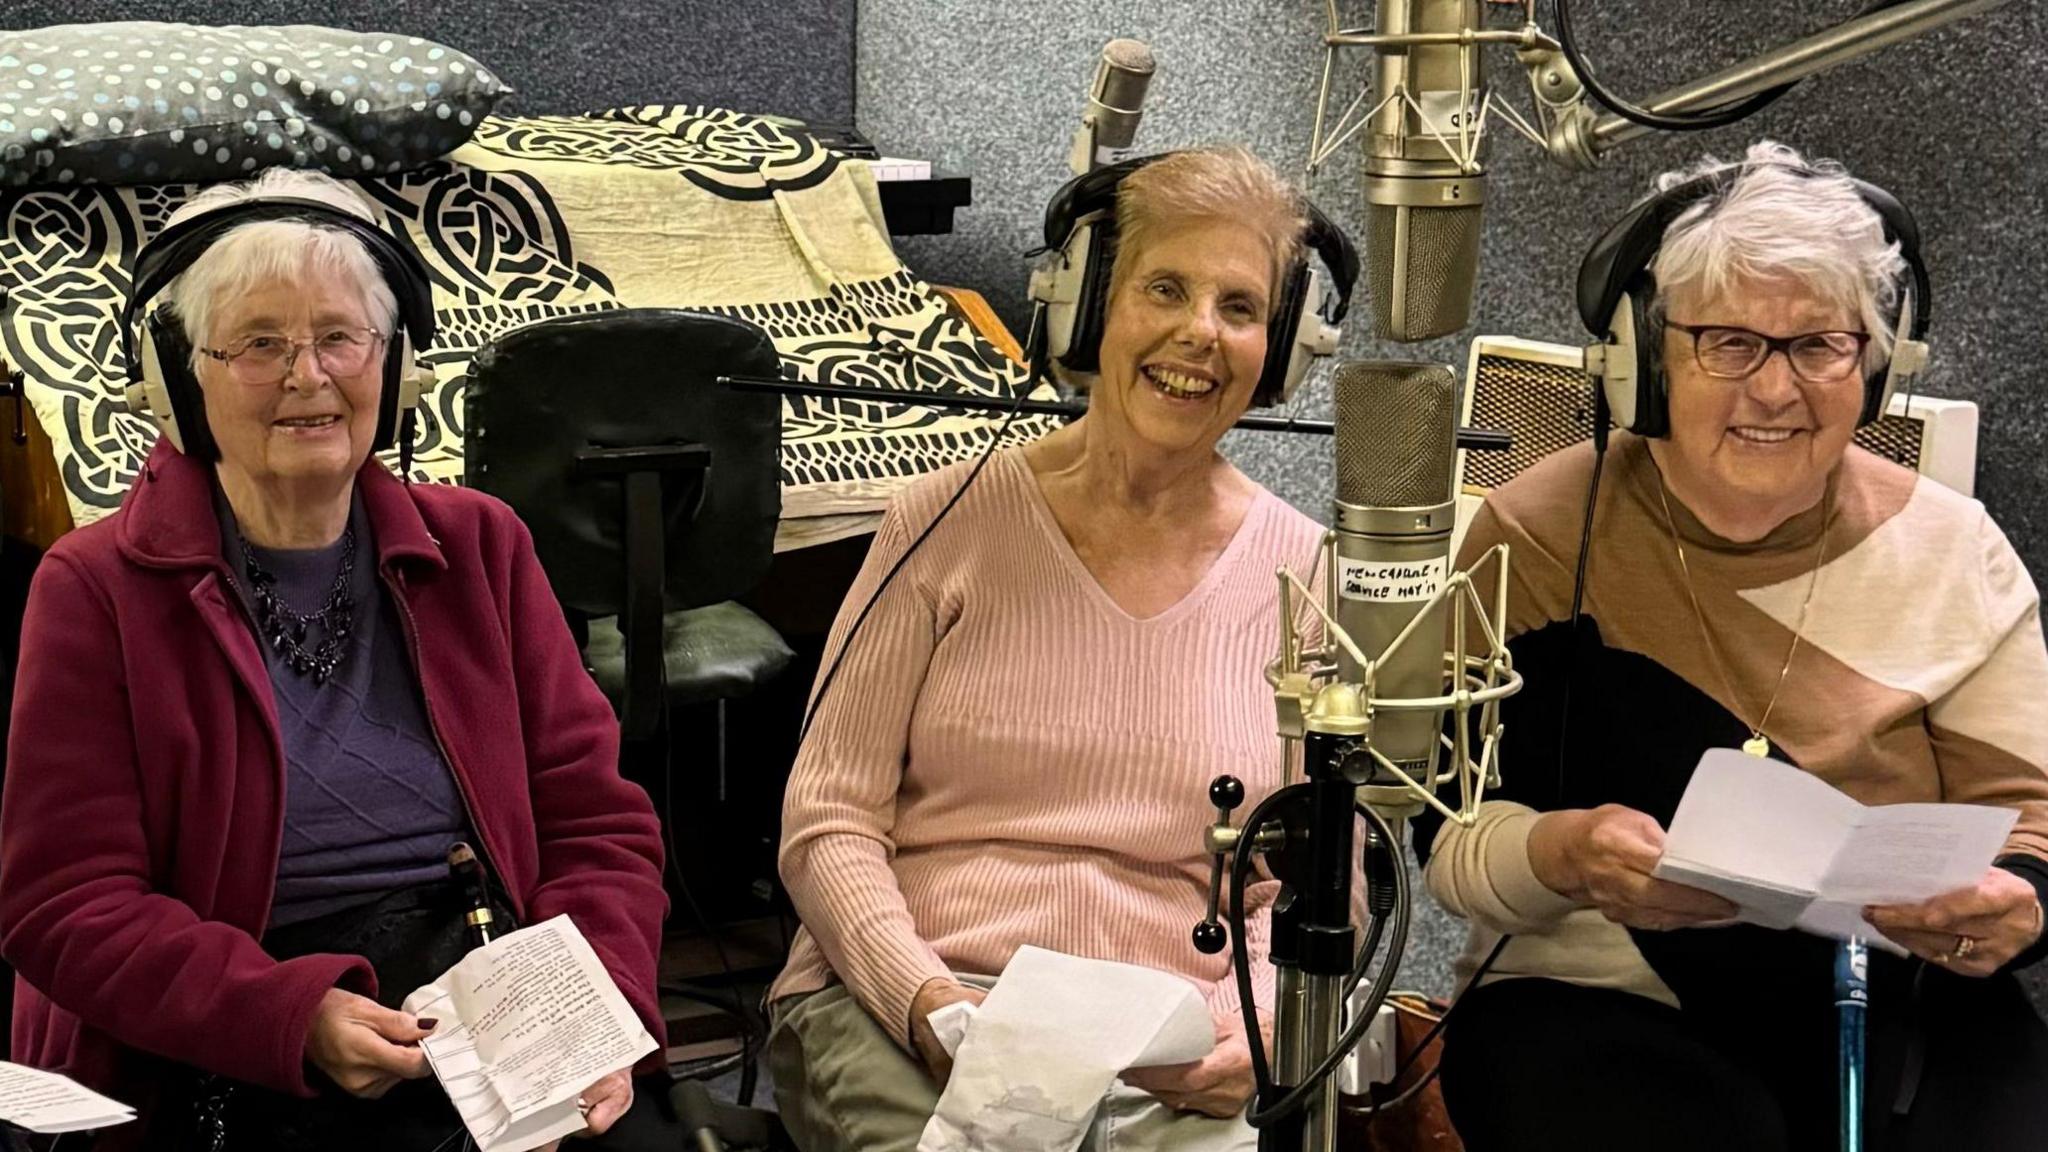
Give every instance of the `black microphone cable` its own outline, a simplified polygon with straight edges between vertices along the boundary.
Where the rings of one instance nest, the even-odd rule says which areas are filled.
[[[1700,131],[1733,124],[1767,107],[1798,84],[1797,80],[1764,91],[1737,102],[1715,106],[1700,112],[1676,113],[1652,112],[1613,93],[1598,80],[1578,44],[1571,15],[1570,0],[1554,0],[1555,21],[1561,50],[1578,76],[1586,92],[1609,111],[1643,127],[1672,132]]]
[[[1320,1063],[1270,1105],[1261,1103],[1278,1093],[1260,1036],[1245,923],[1244,894],[1256,833],[1276,807],[1298,795],[1299,784],[1273,791],[1255,807],[1242,826],[1245,831],[1233,851],[1230,880],[1230,906],[1224,914],[1230,921],[1233,977],[1237,987],[1257,1093],[1244,1118],[1253,1129],[1271,1126],[1300,1110],[1360,1042],[1390,992],[1406,942],[1411,905],[1408,877],[1404,866],[1390,869],[1391,901],[1367,874],[1369,911],[1373,913],[1363,948],[1346,985],[1347,997],[1377,949],[1384,928],[1391,919],[1387,958],[1371,995]],[[1383,817],[1361,803],[1356,811],[1367,820],[1371,838],[1362,850],[1370,855],[1398,842]]]
[[[855,639],[883,594],[906,564],[959,502],[982,472],[1022,411],[1026,400],[1043,377],[1044,308],[1042,304],[1034,309],[1031,329],[1027,337],[1027,377],[1018,387],[1011,406],[969,473],[945,504],[886,573],[855,618],[841,642],[832,662],[820,678],[801,723],[797,744],[800,751],[822,703]]]

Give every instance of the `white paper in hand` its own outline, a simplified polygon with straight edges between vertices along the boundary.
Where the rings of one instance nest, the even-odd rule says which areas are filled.
[[[971,1015],[946,1087],[920,1141],[919,1152],[1070,1152],[1080,1143],[1112,1082],[1124,1069],[1198,1061],[1215,1048],[1215,1026],[1206,1004],[1191,983],[1178,976],[1141,966],[1080,958],[1027,946],[1018,951],[980,1007]]]
[[[417,990],[404,1000],[404,1011],[440,1019],[439,1027],[420,1046],[482,1152],[524,1152],[581,1130],[585,1124],[576,1104],[581,1092],[608,1074],[628,1068],[657,1046],[584,938],[567,916],[558,917],[509,934],[473,951],[433,983]]]
[[[0,1121],[40,1134],[57,1134],[109,1127],[129,1122],[135,1118],[135,1109],[91,1090],[60,1074],[0,1061]]]
[[[1867,807],[1798,767],[1728,749],[1711,749],[1702,757],[1676,810],[1654,876],[1719,894],[1737,905],[1741,920],[1773,928],[1795,928],[1837,938],[1862,937],[1890,950],[1903,951],[1864,922],[1860,909],[1871,904],[1917,903],[1976,883],[2000,851],[2018,815],[2011,809],[1962,804],[1902,804]]]

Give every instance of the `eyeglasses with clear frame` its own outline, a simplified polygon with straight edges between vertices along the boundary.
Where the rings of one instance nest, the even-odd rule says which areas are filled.
[[[1777,338],[1737,326],[1691,325],[1667,320],[1665,326],[1690,336],[1697,366],[1709,377],[1739,381],[1760,370],[1772,352],[1782,352],[1794,375],[1807,383],[1824,384],[1837,382],[1858,373],[1869,334],[1855,331],[1818,331]]]
[[[353,377],[364,371],[372,361],[375,350],[385,341],[387,335],[371,327],[334,327],[323,330],[311,340],[297,342],[277,333],[256,333],[241,338],[220,349],[201,348],[199,352],[224,364],[231,378],[244,385],[257,386],[276,384],[288,377],[302,352],[310,351],[324,372],[333,377]]]

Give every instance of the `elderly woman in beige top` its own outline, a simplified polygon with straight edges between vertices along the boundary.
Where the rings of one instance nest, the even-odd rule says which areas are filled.
[[[1865,372],[1886,361],[1905,266],[1876,211],[1841,169],[1761,144],[1740,165],[1706,165],[1700,197],[1668,224],[1653,262],[1649,314],[1668,383],[1668,436],[1615,435],[1594,509],[1582,618],[1572,627],[1574,570],[1594,458],[1590,445],[1558,453],[1490,495],[1463,546],[1469,555],[1506,540],[1515,553],[1508,646],[1528,686],[1504,713],[1503,784],[1472,827],[1418,825],[1431,892],[1472,926],[1466,969],[1508,935],[1489,977],[1452,1016],[1442,1068],[1446,1102],[1468,1149],[1815,1149],[1837,1144],[1837,1041],[1830,939],[1729,923],[1734,908],[1716,896],[1653,877],[1673,813],[1704,750],[1757,744],[1867,804],[1951,801],[2013,808],[2019,820],[2001,856],[1972,886],[1916,906],[1870,909],[1870,922],[1912,956],[1872,955],[1865,1135],[1870,1149],[2037,1149],[2048,1122],[2048,1035],[2010,973],[2041,956],[2041,894],[2048,884],[2048,722],[2035,700],[2048,674],[2035,585],[1982,505],[1850,444],[1865,404]]]

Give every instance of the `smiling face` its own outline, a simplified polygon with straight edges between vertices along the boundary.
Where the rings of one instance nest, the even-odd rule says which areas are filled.
[[[1199,219],[1162,228],[1141,250],[1127,253],[1111,298],[1100,353],[1101,374],[1091,390],[1090,411],[1104,427],[1134,446],[1168,454],[1210,449],[1248,408],[1268,351],[1268,315],[1274,291],[1274,256],[1267,241],[1255,232],[1224,220]]]
[[[1822,384],[1798,378],[1782,352],[1773,352],[1755,372],[1740,380],[1713,378],[1699,368],[1690,334],[1666,327],[1661,351],[1669,385],[1671,435],[1650,445],[1670,490],[1710,527],[1724,534],[1739,526],[1741,538],[1755,538],[1818,502],[1855,432],[1864,398],[1860,369]],[[1666,308],[1669,320],[1690,325],[1726,325],[1781,338],[1819,331],[1861,331],[1862,324],[1852,309],[1825,301],[1795,279],[1741,281],[1726,295],[1698,298],[1683,291],[1673,293]]]
[[[310,348],[300,348],[289,374],[281,381],[254,385],[235,378],[229,366],[209,357],[199,357],[198,374],[208,423],[221,452],[220,469],[259,493],[287,485],[301,487],[348,486],[369,455],[376,428],[385,348],[375,344],[362,370],[346,377],[330,374]],[[363,291],[342,272],[307,268],[296,281],[265,280],[215,309],[204,346],[213,349],[233,348],[252,337],[268,336],[291,342],[307,342],[339,329],[378,328],[366,311]]]

